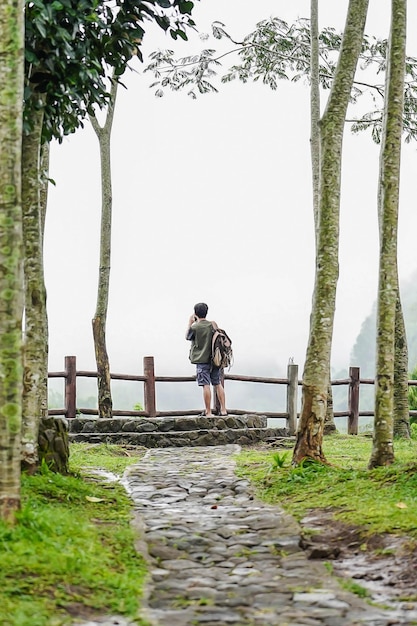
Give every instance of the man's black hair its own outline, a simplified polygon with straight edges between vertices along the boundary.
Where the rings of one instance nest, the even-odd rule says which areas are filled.
[[[194,307],[194,311],[196,316],[200,318],[206,318],[208,310],[208,305],[204,303],[197,303]]]

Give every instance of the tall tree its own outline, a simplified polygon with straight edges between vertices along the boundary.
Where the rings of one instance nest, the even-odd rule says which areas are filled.
[[[88,114],[93,112],[93,104],[103,108],[109,101],[110,95],[106,78],[110,67],[118,80],[125,70],[128,62],[135,53],[142,59],[138,44],[143,38],[145,21],[154,22],[173,37],[186,39],[185,26],[195,26],[190,14],[195,3],[184,0],[150,0],[146,4],[135,0],[115,0],[116,11],[109,3],[95,0],[63,0],[51,3],[46,0],[26,3],[25,20],[25,104],[23,120],[25,137],[23,143],[25,170],[29,173],[24,196],[25,212],[25,247],[28,252],[26,266],[26,319],[23,454],[25,467],[35,466],[37,461],[37,433],[41,416],[46,412],[48,332],[42,251],[45,208],[40,206],[36,181],[42,185],[40,147],[36,142],[37,137],[44,144],[55,138],[61,141],[63,136],[83,126],[83,121]]]
[[[112,403],[110,369],[106,343],[106,325],[109,295],[111,256],[112,195],[111,162],[110,140],[118,85],[117,81],[112,80],[111,95],[104,125],[100,125],[95,115],[90,116],[91,123],[99,141],[100,152],[102,201],[101,216],[100,260],[97,297],[95,314],[92,323],[97,368],[98,398],[98,407],[99,417],[106,418],[112,417]]]
[[[312,309],[310,321],[310,330],[302,383],[302,403],[292,463],[297,464],[306,457],[321,461],[325,461],[322,445],[329,381],[331,347],[332,341],[338,271],[339,225],[340,199],[340,179],[343,135],[346,114],[357,64],[361,50],[369,0],[349,0],[347,17],[336,70],[326,107],[320,122],[320,146],[319,223],[316,257],[316,267]]]
[[[391,21],[385,95],[384,119],[382,135],[378,197],[380,221],[380,248],[377,323],[377,356],[375,386],[375,413],[373,447],[369,467],[391,464],[394,459],[393,432],[394,380],[395,329],[399,288],[397,258],[397,245],[401,144],[403,120],[406,31],[407,22],[406,13],[406,0],[391,0]]]
[[[20,476],[22,369],[23,259],[21,196],[21,152],[23,89],[24,5],[23,0],[4,0],[0,5],[0,214],[0,421],[0,518],[8,523],[14,523],[17,510],[20,506]]]
[[[313,207],[315,231],[315,236],[316,250],[318,245],[319,231],[319,202],[320,196],[319,192],[320,178],[320,61],[319,38],[319,21],[318,0],[311,0],[310,30],[311,44],[310,79],[310,107],[311,129],[310,143],[312,170],[313,200]],[[333,410],[333,399],[332,388],[330,380],[331,370],[331,365],[329,359],[329,380],[326,409],[324,432],[331,433],[336,431]]]
[[[43,227],[44,223],[41,199],[41,140],[43,121],[43,110],[41,107],[34,116],[32,130],[23,134],[22,143],[22,201],[23,223],[25,294],[24,363],[22,407],[22,467],[30,472],[37,466],[38,456],[37,452],[39,420],[47,416],[48,401],[47,396],[47,387],[48,323],[46,305],[46,291],[43,270]]]

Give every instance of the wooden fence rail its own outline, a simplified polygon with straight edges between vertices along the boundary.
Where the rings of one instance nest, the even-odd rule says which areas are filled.
[[[111,379],[116,380],[144,382],[144,411],[126,410],[113,410],[113,416],[140,417],[160,417],[190,415],[198,415],[202,410],[164,411],[158,411],[156,404],[156,383],[171,382],[195,382],[195,376],[155,376],[154,357],[148,356],[143,358],[143,375],[111,374]],[[286,412],[261,412],[260,414],[273,418],[285,418],[290,434],[295,434],[297,425],[298,387],[303,383],[298,378],[298,366],[290,363],[287,370],[287,378],[277,378],[236,375],[225,373],[224,380],[279,385],[285,385],[287,389]],[[77,378],[86,377],[97,378],[97,372],[77,370],[75,356],[65,356],[65,369],[61,371],[48,373],[48,378],[63,378],[65,382],[65,407],[61,409],[48,409],[49,415],[64,416],[69,419],[74,418],[79,414],[90,415],[98,415],[98,409],[77,407]],[[349,378],[330,381],[333,386],[343,385],[348,386],[347,411],[334,411],[334,417],[348,417],[348,426],[347,430],[349,434],[358,434],[359,416],[373,416],[373,411],[359,411],[360,386],[374,384],[374,379],[360,379],[360,367],[349,367]],[[231,414],[240,415],[257,412],[241,409],[228,409]],[[417,386],[417,380],[409,380],[409,386]],[[417,415],[417,411],[410,411],[410,415]]]

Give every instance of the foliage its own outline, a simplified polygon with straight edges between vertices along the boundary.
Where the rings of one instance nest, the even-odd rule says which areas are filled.
[[[64,407],[63,394],[55,390],[51,389],[48,388],[48,409],[56,409]]]
[[[239,56],[239,62],[230,66],[221,77],[221,82],[226,83],[236,79],[244,83],[260,81],[275,91],[278,87],[278,80],[290,80],[295,83],[303,79],[309,82],[310,68],[310,21],[301,17],[291,25],[276,17],[256,23],[256,28],[241,41],[234,40],[221,22],[214,22],[212,29],[214,38],[228,40],[232,47],[227,52],[220,54],[214,49],[206,49],[196,55],[176,59],[172,50],[154,52],[150,55],[151,63],[144,69],[153,73],[155,80],[150,86],[157,87],[156,96],[163,96],[165,87],[175,91],[188,88],[188,95],[196,99],[198,93],[218,92],[214,83],[222,58],[234,54]],[[351,95],[351,103],[356,103],[361,96],[367,94],[373,103],[374,109],[350,121],[352,133],[370,129],[374,141],[380,143],[384,89],[384,81],[379,80],[379,75],[385,72],[387,40],[364,35],[359,68],[362,74],[354,83]],[[326,27],[319,34],[319,78],[322,89],[331,89],[342,37],[334,28]],[[417,138],[417,58],[406,57],[405,100],[403,130],[407,142]]]
[[[78,475],[64,476],[51,473],[44,466],[42,473],[34,476],[22,476],[22,509],[19,515],[19,523],[14,529],[0,523],[0,545],[2,566],[0,573],[0,622],[6,626],[55,626],[73,623],[75,614],[114,613],[136,618],[145,572],[145,565],[142,557],[134,550],[134,535],[130,524],[131,504],[123,488],[118,483],[104,484],[96,479],[87,481]]]
[[[221,66],[220,62],[214,56],[216,52],[214,49],[207,49],[203,50],[197,55],[184,57],[178,61],[174,56],[174,50],[158,50],[149,55],[151,61],[143,72],[153,72],[155,80],[150,86],[152,88],[158,86],[155,95],[161,98],[164,94],[164,88],[169,86],[172,91],[178,91],[190,86],[195,85],[199,93],[218,92],[218,90],[211,81],[216,75],[216,72],[212,66]],[[187,94],[195,100],[197,97],[195,90],[191,87]]]
[[[411,386],[410,384],[408,393],[409,401],[409,406],[410,410],[417,410],[417,386]],[[417,380],[417,364],[416,366],[413,370],[409,375],[409,379],[412,380]],[[411,421],[415,421],[415,417],[414,420],[412,417]]]
[[[133,410],[144,411],[143,403],[135,401],[137,394],[134,388],[130,389],[121,384],[117,384],[121,381],[113,381],[112,388],[112,393],[113,399],[116,398],[115,404],[117,403],[117,409],[123,409],[130,410],[133,403]],[[97,408],[97,395],[91,395],[89,386],[83,387],[81,384],[77,386],[77,406],[83,408]],[[62,391],[54,390],[49,384],[48,389],[48,409],[62,409],[65,405]]]
[[[407,534],[417,539],[417,512],[415,501],[417,485],[417,440],[399,440],[395,442],[396,460],[391,466],[367,470],[372,443],[371,438],[363,436],[334,435],[324,440],[326,456],[330,466],[314,462],[304,463],[295,468],[284,466],[272,473],[270,468],[275,452],[244,451],[237,456],[238,473],[255,483],[259,497],[269,502],[278,504],[301,520],[311,508],[325,508],[333,510],[335,517],[348,523],[358,524],[369,532],[390,532]]]
[[[112,4],[98,0],[27,0],[25,14],[25,67],[26,71],[24,125],[25,133],[31,129],[34,113],[43,108],[45,113],[43,135],[43,140],[48,141],[54,137],[61,140],[63,135],[73,132],[80,126],[88,113],[93,113],[94,105],[104,107],[110,98],[106,79],[108,67],[112,68],[117,78],[123,74],[130,59],[135,53],[142,60],[139,46],[145,33],[144,21],[152,21],[175,38],[188,39],[184,27],[195,26],[190,14],[195,3],[184,0],[149,0],[145,3],[134,0],[116,0]]]

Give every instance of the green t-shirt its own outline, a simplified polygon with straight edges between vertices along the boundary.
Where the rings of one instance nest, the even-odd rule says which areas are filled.
[[[195,364],[200,363],[210,363],[211,357],[211,348],[213,328],[212,323],[207,320],[202,320],[198,322],[194,322],[191,326],[191,331],[195,334],[191,340],[191,347],[189,356],[191,363]]]

